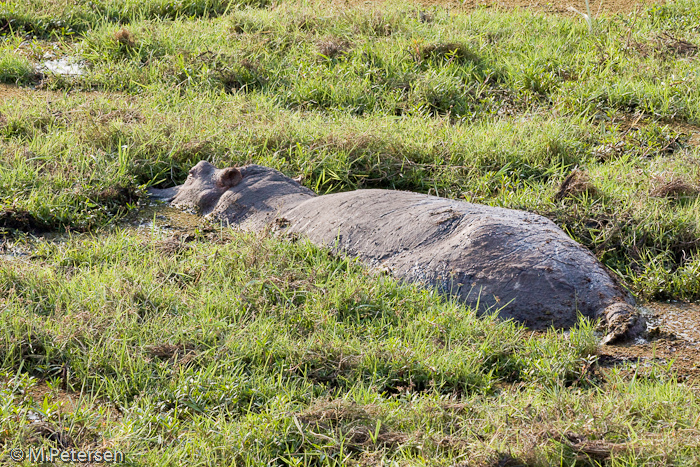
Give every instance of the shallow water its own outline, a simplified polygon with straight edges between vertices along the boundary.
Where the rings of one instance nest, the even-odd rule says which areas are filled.
[[[24,244],[5,242],[0,242],[0,262],[4,261],[8,261],[29,260],[30,256],[31,248]]]
[[[620,366],[631,375],[644,374],[644,370],[653,373],[660,367],[666,375],[669,369],[680,381],[692,381],[695,385],[700,379],[700,337],[700,303],[683,303],[671,301],[672,302],[651,302],[639,306],[640,313],[647,319],[648,335],[646,339],[638,339],[633,343],[605,346],[601,346],[597,351],[601,367]]]
[[[85,72],[86,68],[84,63],[68,57],[64,57],[57,59],[44,61],[39,67],[41,71],[47,71],[56,74],[70,76],[80,76]]]
[[[700,344],[700,302],[690,303],[685,303],[672,301],[670,302],[653,302],[645,304],[639,307],[641,314],[647,318],[648,325],[648,329],[652,330],[657,329],[659,332],[675,336],[676,339],[682,340],[694,345]]]
[[[140,232],[149,231],[153,233],[162,234],[174,231],[193,230],[207,225],[207,221],[201,217],[164,204],[160,202],[155,202],[144,206],[140,209],[127,217],[123,223],[123,226],[134,228]]]

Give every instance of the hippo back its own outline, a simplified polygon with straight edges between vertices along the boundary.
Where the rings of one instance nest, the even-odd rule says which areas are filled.
[[[500,309],[500,317],[513,318],[533,328],[573,326],[577,319],[575,308],[586,317],[597,318],[604,308],[616,302],[631,302],[631,297],[616,284],[605,269],[590,252],[571,239],[550,220],[532,213],[469,203],[409,192],[382,190],[360,190],[309,199],[283,214],[290,226],[288,231],[302,233],[315,243],[325,245],[359,257],[372,265],[387,267],[399,278],[436,287],[441,291],[483,311]]]

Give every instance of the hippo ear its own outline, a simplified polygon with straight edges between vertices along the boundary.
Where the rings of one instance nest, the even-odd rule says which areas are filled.
[[[218,176],[217,185],[222,188],[230,188],[240,183],[243,177],[239,169],[232,167],[228,167],[230,168],[223,169]]]

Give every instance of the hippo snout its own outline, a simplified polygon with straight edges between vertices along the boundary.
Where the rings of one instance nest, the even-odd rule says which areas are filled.
[[[161,189],[151,188],[147,189],[149,196],[153,199],[162,201],[170,203],[177,195],[181,186],[169,187],[171,188]]]

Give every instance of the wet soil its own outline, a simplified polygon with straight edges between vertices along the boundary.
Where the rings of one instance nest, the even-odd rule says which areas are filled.
[[[642,313],[648,320],[649,336],[645,339],[640,339],[635,342],[622,345],[602,346],[599,350],[599,363],[603,367],[621,366],[626,373],[641,375],[650,373],[656,368],[661,367],[677,374],[680,380],[690,380],[700,383],[700,303],[652,302],[641,306]]]
[[[148,231],[159,235],[194,233],[195,230],[208,229],[210,226],[209,222],[200,216],[171,207],[160,202],[155,202],[143,206],[137,211],[132,212],[122,223],[122,227],[130,228],[140,232]]]

